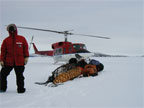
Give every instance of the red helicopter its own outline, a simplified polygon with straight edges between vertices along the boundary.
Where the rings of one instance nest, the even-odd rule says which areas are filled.
[[[35,53],[36,54],[49,56],[53,56],[55,63],[59,62],[60,61],[67,61],[71,58],[76,58],[76,56],[74,55],[78,54],[83,57],[86,58],[87,58],[94,55],[95,54],[87,50],[85,44],[81,43],[76,43],[68,42],[67,40],[67,36],[69,35],[73,35],[86,36],[100,38],[107,39],[111,39],[108,37],[98,36],[90,35],[82,34],[78,34],[72,33],[68,31],[57,31],[44,29],[32,28],[28,27],[24,27],[18,26],[18,28],[26,29],[35,30],[48,32],[52,32],[56,33],[63,34],[65,38],[65,41],[57,42],[52,44],[52,46],[51,46],[53,50],[45,51],[39,51],[35,45],[32,41],[33,41],[33,36],[31,42],[31,43],[33,46]]]

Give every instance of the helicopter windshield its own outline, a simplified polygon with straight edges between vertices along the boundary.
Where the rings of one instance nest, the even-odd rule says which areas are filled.
[[[86,46],[83,44],[74,44],[73,47],[76,51],[80,50],[84,50],[82,49],[86,50]]]

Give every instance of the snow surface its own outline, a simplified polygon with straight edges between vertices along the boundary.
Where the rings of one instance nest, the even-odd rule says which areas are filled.
[[[18,94],[16,91],[15,75],[13,70],[8,77],[8,88],[6,93],[0,93],[0,108],[80,108],[118,108],[142,108],[143,106],[143,79],[143,69],[144,63],[143,65],[144,58],[140,57],[103,57],[95,58],[104,64],[105,68],[99,75],[95,77],[91,77],[79,78],[64,83],[64,84],[57,87],[51,87],[40,85],[33,84],[36,82],[41,82],[46,81],[48,77],[54,69],[63,64],[64,63],[59,63],[53,66],[53,60],[49,57],[31,57],[24,73],[25,79],[25,86],[27,90],[25,94]]]

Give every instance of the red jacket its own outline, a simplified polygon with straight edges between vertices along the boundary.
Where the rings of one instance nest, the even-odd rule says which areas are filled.
[[[23,66],[24,64],[24,58],[29,56],[28,47],[27,41],[26,40],[23,36],[17,35],[17,28],[16,31],[13,37],[12,35],[9,31],[9,36],[5,39],[4,40],[2,44],[1,49],[0,61],[3,61],[4,63],[4,65],[9,66],[15,66],[13,65],[19,66]],[[16,29],[16,26],[15,27]]]

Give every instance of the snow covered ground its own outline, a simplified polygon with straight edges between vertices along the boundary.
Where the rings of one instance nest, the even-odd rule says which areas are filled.
[[[53,66],[53,60],[49,57],[31,57],[24,73],[25,77],[25,86],[27,90],[25,94],[18,94],[16,91],[15,75],[13,70],[8,78],[8,88],[6,93],[0,93],[0,108],[143,108],[143,96],[144,98],[143,89],[143,76],[144,58],[140,57],[103,57],[95,58],[104,64],[105,68],[97,77],[79,78],[67,82],[57,87],[52,87],[37,85],[33,83],[37,82],[41,82],[46,81],[48,77],[52,71],[63,63],[59,63]]]

